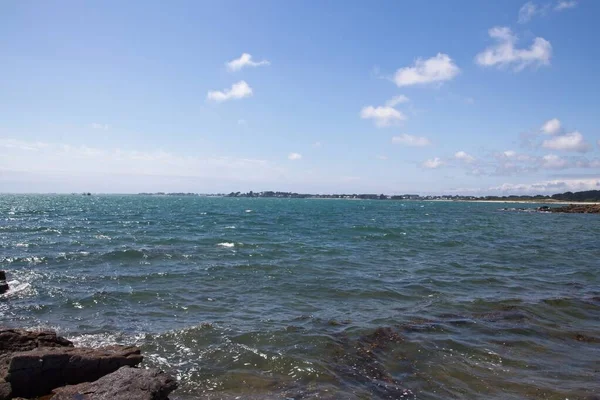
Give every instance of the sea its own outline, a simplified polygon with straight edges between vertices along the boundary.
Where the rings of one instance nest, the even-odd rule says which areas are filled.
[[[570,399],[598,399],[600,395],[600,215],[529,212],[535,205],[463,202],[247,198],[123,195],[0,195],[0,270],[6,270],[11,290],[0,297],[0,325],[27,328],[51,328],[81,346],[125,344],[140,346],[145,357],[142,366],[159,368],[177,377],[179,386],[170,399]]]

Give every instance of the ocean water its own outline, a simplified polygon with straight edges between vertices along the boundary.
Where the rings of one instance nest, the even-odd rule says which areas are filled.
[[[19,327],[51,327],[82,346],[121,343],[140,345],[145,356],[144,365],[160,368],[178,377],[180,386],[171,399],[571,399],[591,399],[600,394],[600,216],[501,211],[505,204],[487,203],[212,198],[190,197],[43,195],[1,195],[0,200],[0,268],[8,273],[12,291],[0,297],[0,324]]]

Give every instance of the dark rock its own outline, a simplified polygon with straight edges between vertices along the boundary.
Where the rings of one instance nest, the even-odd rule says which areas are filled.
[[[355,341],[348,339],[344,333],[338,342],[327,347],[332,356],[331,364],[334,371],[340,376],[357,383],[373,394],[373,398],[392,399],[404,399],[415,398],[414,394],[403,386],[385,367],[382,357],[389,357],[393,350],[403,342],[403,338],[394,330],[388,327],[381,327],[369,334],[362,336]]]
[[[0,294],[6,293],[9,289],[9,285],[6,282],[6,275],[5,271],[1,271],[0,269]]]
[[[547,210],[556,213],[596,213],[596,214],[600,213],[600,204],[571,204],[566,206],[550,208]]]
[[[154,369],[141,369],[135,368],[123,367],[116,371],[103,377],[94,382],[68,386],[54,390],[55,395],[49,400],[94,400],[98,399],[125,400],[166,400],[169,393],[176,389],[177,385],[175,379],[161,371]]]
[[[0,377],[11,384],[13,396],[30,397],[42,396],[49,393],[53,389],[69,384],[70,385],[94,381],[117,370],[123,366],[136,366],[143,360],[139,348],[122,346],[110,346],[96,349],[86,348],[54,347],[41,347],[34,350],[3,355],[0,361]]]
[[[58,336],[55,331],[50,330],[34,331],[30,331],[19,329],[0,328],[0,353],[14,352],[31,350],[43,347],[73,347],[73,343],[66,339]]]
[[[0,400],[7,400],[12,399],[12,391],[10,383],[7,382],[2,379],[0,379]]]
[[[598,338],[591,336],[586,335],[577,333],[575,336],[576,341],[591,343],[600,343],[600,338]]]

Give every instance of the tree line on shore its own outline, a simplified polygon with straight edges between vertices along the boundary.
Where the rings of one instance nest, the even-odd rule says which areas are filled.
[[[429,195],[423,196],[415,194],[394,195],[374,194],[307,194],[291,192],[270,191],[256,192],[251,191],[246,193],[238,192],[231,192],[224,197],[243,197],[290,198],[336,198],[341,199],[345,198],[354,199],[381,200],[487,200],[491,201],[498,200],[516,201],[520,200],[527,201],[547,201],[551,200],[560,201],[593,202],[600,202],[600,190],[589,190],[591,191],[568,192],[550,195],[518,195],[496,196],[475,196],[453,195]]]
[[[374,194],[312,194],[291,192],[273,191],[264,191],[258,192],[250,191],[245,193],[240,191],[227,194],[169,193],[162,192],[150,193],[139,193],[139,195],[166,196],[199,196],[245,198],[312,198],[335,199],[389,200],[450,200],[509,201],[562,201],[585,202],[600,202],[600,190],[588,190],[590,191],[567,192],[550,195],[517,195],[491,196],[455,195],[428,195],[408,194],[396,195]]]

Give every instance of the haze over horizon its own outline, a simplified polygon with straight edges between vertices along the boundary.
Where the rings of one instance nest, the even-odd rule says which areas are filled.
[[[586,0],[512,1],[497,2],[407,2],[320,2],[311,7],[305,2],[141,2],[10,1],[0,4],[0,52],[3,72],[0,76],[0,192],[24,193],[41,192],[101,192],[110,193],[169,192],[220,193],[274,190],[308,193],[462,194],[466,195],[543,194],[600,189],[600,132],[598,128],[600,51],[598,44],[600,3]]]

